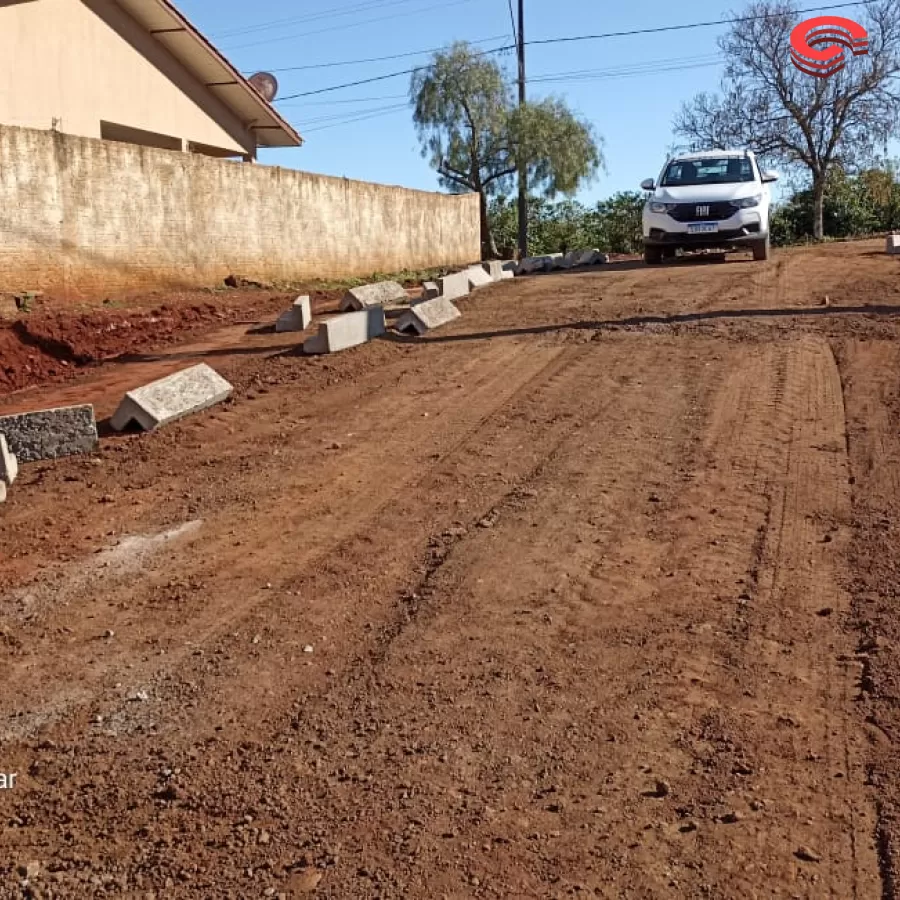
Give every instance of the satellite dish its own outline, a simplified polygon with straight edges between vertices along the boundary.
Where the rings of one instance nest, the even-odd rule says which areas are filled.
[[[278,84],[277,80],[273,74],[266,72],[258,72],[250,77],[248,81],[265,100],[269,102],[273,102],[278,90]]]

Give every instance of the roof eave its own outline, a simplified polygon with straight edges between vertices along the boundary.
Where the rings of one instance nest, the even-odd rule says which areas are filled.
[[[183,51],[174,48],[162,38],[165,34],[185,34],[191,38],[192,44],[226,73],[229,78],[205,83],[208,90],[216,90],[215,96],[226,106],[233,110],[255,141],[257,148],[303,146],[303,138],[195,26],[168,0],[142,0],[140,5],[145,11],[148,3],[154,6],[177,24],[178,28],[150,29],[151,35],[177,59],[191,69]],[[262,114],[248,122],[228,97],[229,92],[236,93]],[[135,12],[128,0],[117,0],[133,18]]]

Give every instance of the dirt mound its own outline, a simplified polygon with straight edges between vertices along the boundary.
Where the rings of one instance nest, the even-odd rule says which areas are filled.
[[[51,352],[69,355],[75,363],[84,364],[114,357],[130,351],[138,343],[163,341],[199,325],[225,320],[229,317],[221,308],[211,303],[178,309],[165,305],[146,312],[130,313],[99,312],[82,317],[59,315],[18,323],[19,330]]]
[[[0,329],[0,393],[5,393],[59,376],[70,370],[72,364],[69,360],[58,358],[37,343],[29,341],[20,328],[13,326]]]
[[[212,304],[177,309],[164,306],[151,311],[126,313],[99,312],[80,316],[64,313],[41,313],[15,322],[0,331],[0,392],[8,392],[72,374],[79,368],[133,351],[137,348],[168,341],[200,326],[228,319],[228,314]]]
[[[43,308],[0,328],[0,396],[34,385],[71,377],[84,367],[124,355],[176,343],[214,326],[274,315],[294,298],[294,294],[247,292],[224,295],[200,302],[194,296],[176,295],[153,307],[121,310],[102,309],[80,312]],[[321,313],[335,307],[340,291],[310,291],[314,313]]]

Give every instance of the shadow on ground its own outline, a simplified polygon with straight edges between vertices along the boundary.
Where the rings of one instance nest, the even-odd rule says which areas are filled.
[[[900,315],[900,306],[875,305],[871,306],[833,306],[810,308],[773,308],[730,310],[719,310],[662,316],[647,315],[620,319],[585,321],[474,333],[427,337],[428,343],[450,343],[506,337],[513,337],[531,334],[535,335],[572,330],[591,330],[616,329],[656,325],[669,326],[683,324],[745,319],[809,317],[827,317],[845,315],[881,316],[892,317]],[[400,343],[421,343],[421,339],[393,333],[387,333],[379,339]]]

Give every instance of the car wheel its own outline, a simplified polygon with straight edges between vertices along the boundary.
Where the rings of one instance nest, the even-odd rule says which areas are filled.
[[[756,242],[753,246],[753,258],[757,261],[763,261],[769,259],[770,243],[769,238],[764,239],[764,240]]]
[[[644,246],[644,262],[649,265],[658,264],[662,261],[662,248],[654,246]]]

